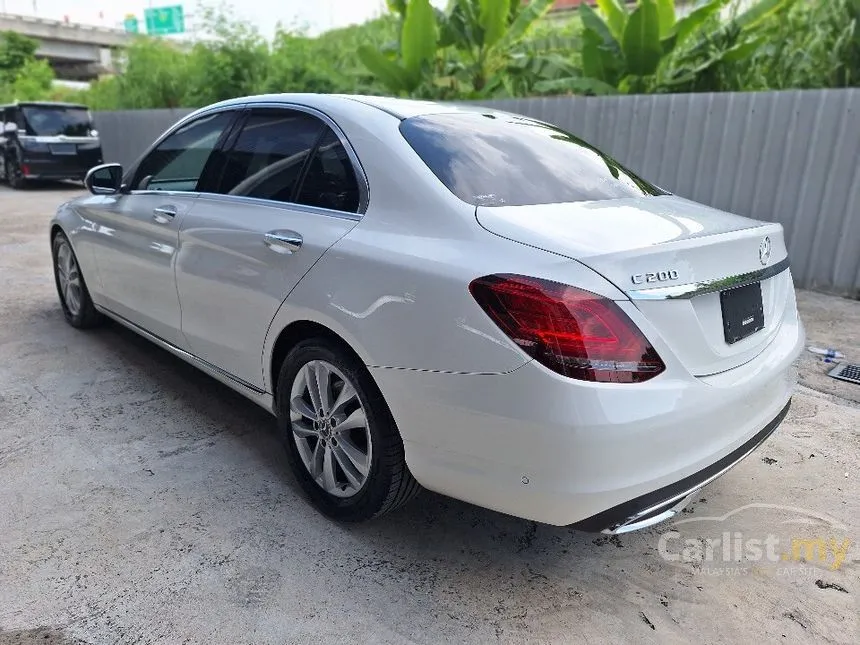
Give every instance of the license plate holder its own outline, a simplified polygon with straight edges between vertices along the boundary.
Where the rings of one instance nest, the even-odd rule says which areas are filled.
[[[760,281],[751,284],[727,290],[720,292],[720,297],[725,340],[727,344],[733,344],[748,337],[764,328],[763,304]]]
[[[77,155],[77,148],[76,144],[72,143],[60,143],[58,144],[50,144],[50,150],[52,154],[59,155]]]

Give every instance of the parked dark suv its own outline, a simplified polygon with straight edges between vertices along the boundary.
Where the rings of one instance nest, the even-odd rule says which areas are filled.
[[[93,125],[90,113],[86,106],[77,104],[46,102],[20,102],[9,105],[0,105],[2,128],[0,135],[0,177],[16,189],[23,188],[28,180],[59,180],[66,179],[83,180],[88,170],[102,162],[101,144]]]

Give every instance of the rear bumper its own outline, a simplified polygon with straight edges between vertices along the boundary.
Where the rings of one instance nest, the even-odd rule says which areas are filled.
[[[51,180],[70,179],[83,180],[90,168],[100,163],[100,159],[94,162],[92,158],[83,158],[69,155],[68,157],[58,156],[47,159],[40,159],[26,158],[21,161],[21,168],[23,176],[30,180]]]
[[[710,466],[673,484],[621,504],[576,523],[572,527],[585,531],[612,534],[619,534],[641,529],[669,519],[681,511],[696,492],[725,473],[756,450],[777,429],[788,413],[790,406],[790,401],[773,420],[747,442]]]
[[[792,364],[803,344],[804,330],[796,315],[787,316],[774,340],[754,361],[720,374],[697,378],[676,367],[647,382],[636,384],[589,383],[565,379],[533,361],[504,375],[463,375],[375,368],[371,369],[402,432],[408,465],[414,476],[425,488],[509,514],[554,525],[573,525],[590,530],[615,530],[648,518],[651,509],[659,515],[682,502],[674,497],[702,486],[742,458],[772,432],[784,417],[797,379]]]

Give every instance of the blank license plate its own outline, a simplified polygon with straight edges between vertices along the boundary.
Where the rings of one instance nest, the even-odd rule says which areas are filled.
[[[62,155],[75,155],[77,152],[77,148],[75,144],[51,144],[50,149],[53,154]]]
[[[746,286],[722,291],[720,295],[725,341],[729,344],[735,343],[764,328],[763,308],[760,282],[757,282]]]

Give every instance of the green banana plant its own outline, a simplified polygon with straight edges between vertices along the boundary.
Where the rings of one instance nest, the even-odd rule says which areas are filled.
[[[429,0],[410,0],[407,5],[406,0],[388,2],[391,8],[402,14],[402,24],[398,50],[399,60],[393,60],[377,49],[367,46],[358,47],[359,59],[387,88],[398,94],[414,92],[423,81],[437,53],[439,34],[434,11]]]
[[[421,88],[433,88],[432,95],[444,94],[447,87],[453,96],[486,96],[504,84],[504,74],[509,65],[517,63],[518,48],[532,25],[549,10],[554,0],[535,0],[525,3],[520,0],[451,0],[446,10],[433,9],[428,0],[388,0],[389,9],[401,17],[402,27],[399,43],[389,53],[368,47],[359,47],[358,54],[363,64],[393,92],[399,94],[422,94]]]
[[[754,28],[765,18],[788,7],[795,0],[761,0],[749,9],[732,20],[707,29],[714,21],[710,20],[728,4],[729,0],[710,0],[678,19],[674,0],[638,0],[632,11],[623,0],[597,0],[597,11],[587,4],[581,5],[579,10],[583,25],[581,56],[583,76],[601,83],[597,88],[607,93],[611,87],[621,92],[640,92],[654,87],[654,78],[668,66],[677,52],[688,49],[696,50],[728,33],[737,34],[734,45],[722,52],[720,57],[703,63],[707,67],[723,61],[739,60],[752,54],[764,43],[754,35]],[[582,86],[582,81],[572,78],[570,84]],[[701,73],[704,69],[697,69],[695,73]]]

